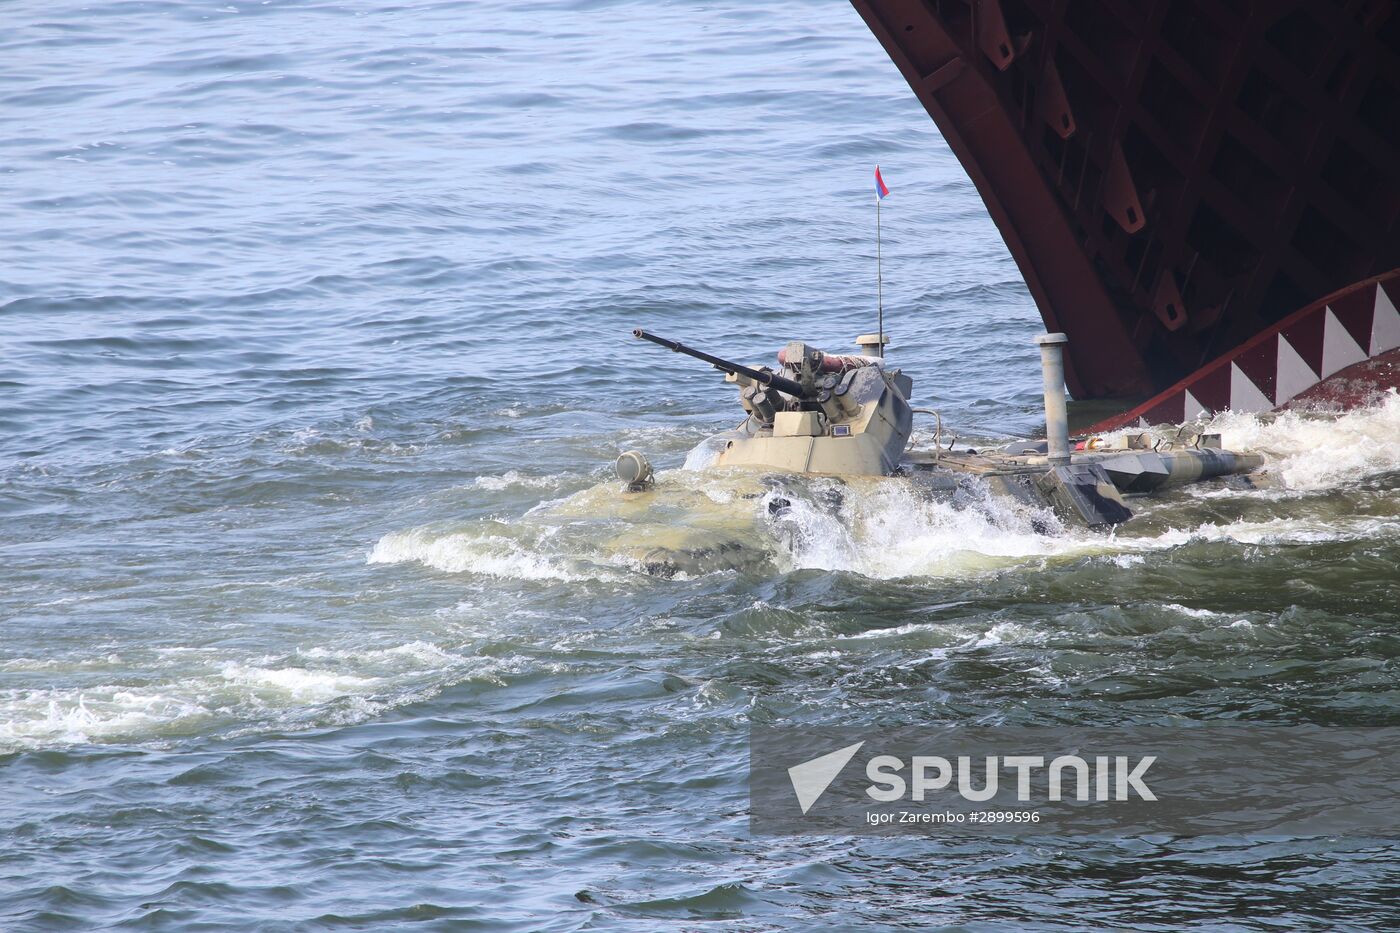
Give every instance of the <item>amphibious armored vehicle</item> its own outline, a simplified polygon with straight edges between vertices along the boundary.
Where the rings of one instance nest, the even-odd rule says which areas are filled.
[[[638,329],[633,336],[711,364],[737,387],[745,418],[737,427],[710,440],[718,452],[713,467],[745,467],[777,475],[819,475],[839,477],[902,477],[932,495],[954,494],[972,484],[1029,505],[1052,508],[1061,519],[1095,528],[1115,526],[1133,517],[1123,495],[1147,493],[1186,483],[1251,472],[1263,464],[1259,454],[1221,450],[1219,435],[1197,434],[1163,442],[1145,434],[1128,435],[1109,443],[1093,437],[1071,446],[1068,430],[1062,354],[1064,334],[1047,334],[1036,337],[1041,351],[1048,438],[984,450],[945,448],[941,420],[935,411],[911,407],[912,379],[885,361],[886,334],[860,336],[860,355],[829,354],[799,341],[789,342],[777,355],[778,368],[741,365]],[[643,455],[631,450],[618,458],[618,474],[633,491],[643,491],[655,480]],[[934,443],[926,449],[910,449],[915,415],[935,418]],[[769,510],[782,510],[783,499],[769,497]]]

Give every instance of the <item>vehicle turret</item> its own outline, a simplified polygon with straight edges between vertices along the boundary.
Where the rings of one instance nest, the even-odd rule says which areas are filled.
[[[883,357],[829,354],[800,341],[789,342],[777,355],[779,370],[737,364],[639,329],[633,332],[636,337],[701,360],[726,373],[726,380],[739,387],[739,401],[747,416],[737,429],[724,435],[718,465],[755,467],[811,473],[885,475],[895,472],[909,442],[913,417],[908,399],[913,382],[897,370],[887,369]]]

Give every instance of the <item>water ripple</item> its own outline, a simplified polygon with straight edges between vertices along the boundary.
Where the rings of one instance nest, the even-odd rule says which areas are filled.
[[[629,338],[638,325],[757,362],[792,337],[843,350],[874,321],[873,165],[895,189],[882,210],[885,319],[898,361],[969,443],[1029,434],[1040,427],[1034,305],[971,183],[857,13],[838,0],[697,4],[627,0],[414,0],[400,3],[15,0],[0,45],[0,171],[9,197],[0,242],[0,565],[1,912],[8,928],[180,928],[743,929],[1047,926],[1164,929],[1255,920],[1308,929],[1386,920],[1394,851],[1339,840],[1257,843],[1141,839],[1073,847],[923,840],[751,840],[745,820],[748,722],[1154,723],[1184,719],[1384,725],[1396,716],[1399,405],[1345,418],[1224,419],[1217,426],[1273,453],[1280,486],[1253,494],[1216,487],[1167,497],[1116,537],[1089,536],[981,499],[931,505],[890,489],[851,490],[844,513],[799,509],[788,537],[764,535],[760,494],[683,469],[701,439],[735,421],[732,386]],[[653,512],[631,513],[608,479],[611,458],[630,446],[647,450],[672,490]],[[689,533],[710,547],[699,565],[666,577],[647,555]]]

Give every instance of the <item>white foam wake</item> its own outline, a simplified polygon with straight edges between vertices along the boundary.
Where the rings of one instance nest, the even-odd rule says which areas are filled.
[[[993,569],[1030,558],[1104,548],[1104,539],[1093,535],[1068,533],[1049,510],[1035,509],[985,493],[961,504],[925,498],[905,482],[878,481],[841,486],[842,505],[835,511],[823,500],[785,496],[792,504],[780,521],[792,568],[848,571],[875,578],[958,575]]]
[[[1290,489],[1314,491],[1332,488],[1374,475],[1400,470],[1400,394],[1391,388],[1377,406],[1334,416],[1292,411],[1269,415],[1225,413],[1215,416],[1207,425],[1207,430],[1220,432],[1227,447],[1259,451],[1267,457],[1266,471],[1276,475]]]
[[[566,562],[525,546],[509,537],[478,532],[439,532],[427,526],[400,532],[392,532],[380,538],[368,555],[367,562],[373,564],[390,564],[414,562],[448,573],[472,573],[506,579],[576,581],[585,577],[568,569]]]
[[[431,690],[439,683],[463,676],[487,676],[511,658],[483,658],[455,653],[430,642],[416,640],[392,646],[311,647],[282,657],[219,658],[219,652],[202,649],[161,649],[139,662],[140,674],[128,682],[0,689],[0,751],[116,741],[168,739],[203,731],[277,725],[293,728],[360,721]],[[38,675],[51,682],[71,672],[85,672],[92,666],[79,659],[59,664],[16,658],[6,669],[11,676]]]

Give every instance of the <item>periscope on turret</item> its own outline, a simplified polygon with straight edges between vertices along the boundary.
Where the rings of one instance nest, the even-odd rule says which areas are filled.
[[[1243,476],[1263,466],[1259,454],[1222,450],[1219,435],[1194,435],[1165,442],[1134,434],[1109,443],[1093,437],[1072,444],[1067,427],[1062,354],[1066,340],[1063,334],[1044,334],[1036,340],[1041,352],[1047,429],[1047,439],[982,450],[944,448],[942,422],[936,411],[912,408],[913,379],[889,364],[884,352],[888,334],[860,336],[861,355],[830,354],[800,341],[790,341],[777,354],[778,368],[739,364],[637,328],[637,338],[707,363],[725,374],[725,381],[737,386],[744,419],[737,427],[710,440],[718,452],[711,468],[745,468],[779,476],[884,477],[910,482],[929,495],[949,494],[969,483],[981,483],[989,492],[1033,506],[1051,508],[1063,520],[1094,528],[1110,527],[1129,520],[1133,514],[1124,497],[1227,476]],[[618,460],[618,473],[632,493],[644,493],[653,487],[651,470],[643,455],[629,450]],[[911,447],[915,414],[936,418],[933,444],[925,449]]]

